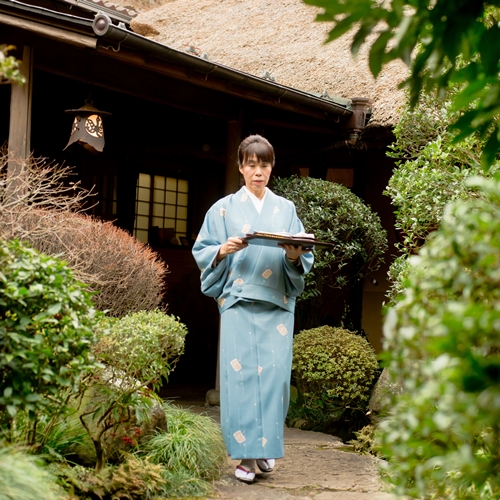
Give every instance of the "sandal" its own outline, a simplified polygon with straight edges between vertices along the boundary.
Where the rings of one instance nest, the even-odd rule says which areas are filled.
[[[235,470],[235,477],[241,481],[249,483],[253,482],[255,478],[255,471],[251,470],[247,470],[244,466],[238,465]]]
[[[257,465],[261,472],[267,472],[265,473],[271,472],[273,471],[275,464],[275,459],[257,459],[256,461]]]

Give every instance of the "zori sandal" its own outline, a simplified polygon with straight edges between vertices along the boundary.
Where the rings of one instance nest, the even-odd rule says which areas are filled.
[[[241,481],[249,483],[253,482],[255,478],[255,472],[252,470],[248,470],[244,467],[240,465],[238,465],[235,470],[235,477]]]
[[[261,472],[267,472],[265,473],[271,472],[273,471],[275,464],[275,459],[257,459],[256,461],[257,465]]]

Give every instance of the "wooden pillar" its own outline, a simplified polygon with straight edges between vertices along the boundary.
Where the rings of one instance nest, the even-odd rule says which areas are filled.
[[[8,167],[9,175],[13,175],[20,172],[23,164],[30,156],[31,114],[33,75],[33,48],[28,46],[24,46],[22,57],[21,72],[26,79],[26,83],[22,85],[15,83],[11,83],[11,95],[10,118],[8,146],[9,160],[9,165]]]
[[[236,192],[240,187],[239,184],[240,174],[238,168],[238,164],[237,151],[242,139],[242,121],[241,117],[237,120],[232,120],[228,122],[228,126],[226,163],[225,192],[226,195]]]
[[[225,192],[226,195],[234,193],[240,188],[239,184],[240,176],[238,165],[238,155],[237,157],[238,148],[242,140],[242,113],[240,113],[239,119],[229,121],[228,126],[226,163]],[[216,379],[215,386],[216,390],[220,390],[220,357],[219,353],[220,347],[220,319],[219,322],[219,330],[217,356]]]

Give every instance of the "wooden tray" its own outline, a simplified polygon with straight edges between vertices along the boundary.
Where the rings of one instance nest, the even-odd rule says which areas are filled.
[[[321,242],[314,238],[304,237],[297,237],[295,236],[277,233],[271,233],[255,232],[251,234],[247,234],[242,240],[246,243],[267,246],[277,246],[285,244],[288,244],[296,246],[301,246],[305,249],[333,249],[333,243]]]

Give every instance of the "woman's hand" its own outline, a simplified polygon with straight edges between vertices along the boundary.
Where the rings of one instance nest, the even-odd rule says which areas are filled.
[[[279,245],[284,248],[286,253],[286,256],[290,261],[297,262],[301,255],[311,252],[311,249],[303,249],[302,246],[298,246],[286,244],[282,244],[284,245]]]
[[[229,237],[225,243],[220,246],[219,252],[217,256],[217,261],[221,261],[228,255],[233,254],[247,247],[249,243],[243,242],[242,238],[233,237]]]

